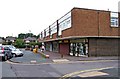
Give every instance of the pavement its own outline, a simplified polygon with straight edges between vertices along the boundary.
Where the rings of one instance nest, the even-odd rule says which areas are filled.
[[[79,57],[67,55],[63,55],[63,56],[62,58],[60,53],[51,52],[45,51],[47,52],[43,52],[48,55],[49,55],[51,60],[54,59],[67,59],[71,61],[86,61],[99,60],[118,60],[118,57],[116,56],[108,56],[98,57],[94,57],[80,56]]]
[[[13,58],[10,60],[8,61],[15,63],[31,64],[48,63],[64,63],[69,62],[73,62],[77,61],[75,62],[84,61],[109,61],[107,60],[111,61],[114,60],[118,60],[118,57],[114,56],[110,57],[112,56],[104,57],[92,57],[82,56],[78,57],[67,55],[63,55],[63,56],[59,53],[54,52],[44,51],[44,54],[49,55],[49,58],[46,58],[42,56],[39,52],[41,52],[39,49],[38,53],[34,53],[30,51],[22,50],[26,52],[24,56],[23,57],[19,57]],[[29,53],[30,52],[32,53]]]

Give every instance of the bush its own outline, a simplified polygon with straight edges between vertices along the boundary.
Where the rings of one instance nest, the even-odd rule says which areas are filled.
[[[23,40],[24,39],[17,39],[14,45],[16,46],[14,47],[21,48],[25,48],[25,44]]]

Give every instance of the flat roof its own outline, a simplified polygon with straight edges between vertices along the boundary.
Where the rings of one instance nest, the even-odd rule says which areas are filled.
[[[39,42],[49,42],[53,41],[66,40],[79,39],[92,38],[116,38],[120,39],[120,36],[68,36],[70,37],[59,38],[47,40],[43,40]]]

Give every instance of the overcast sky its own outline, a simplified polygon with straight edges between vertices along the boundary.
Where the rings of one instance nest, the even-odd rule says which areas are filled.
[[[118,12],[118,3],[120,0],[0,0],[0,37],[12,36],[16,36],[20,33],[27,33],[31,30],[32,33],[37,35],[46,28],[58,19],[68,12],[74,7],[85,8],[92,9],[103,10],[107,10],[114,11]]]

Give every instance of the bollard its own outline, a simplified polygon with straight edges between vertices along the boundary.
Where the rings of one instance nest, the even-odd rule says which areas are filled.
[[[47,58],[49,58],[49,55],[44,56]]]
[[[61,54],[61,58],[63,58],[63,54]]]

